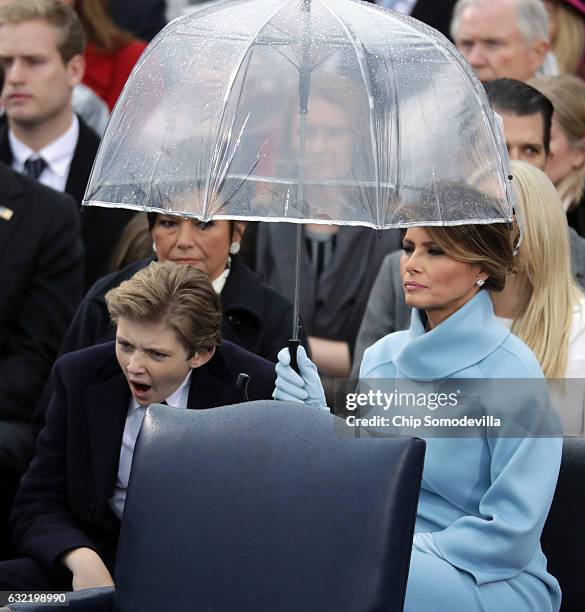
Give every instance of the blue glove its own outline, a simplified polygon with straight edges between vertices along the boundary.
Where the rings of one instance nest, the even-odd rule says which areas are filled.
[[[297,350],[297,361],[300,375],[290,367],[290,356],[288,348],[283,348],[278,354],[278,362],[276,366],[276,372],[277,376],[275,389],[272,397],[277,400],[301,402],[313,407],[328,409],[323,388],[321,384],[316,365],[307,357],[304,347],[299,346]]]

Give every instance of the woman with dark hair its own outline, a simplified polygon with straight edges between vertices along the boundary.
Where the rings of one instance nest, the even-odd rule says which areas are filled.
[[[261,283],[257,276],[249,269],[239,255],[240,243],[246,224],[242,222],[220,220],[207,223],[177,215],[149,213],[148,221],[154,254],[159,262],[169,261],[198,268],[208,274],[214,288],[221,299],[222,309],[221,331],[222,337],[272,362],[276,362],[278,350],[287,343],[292,329],[293,306],[285,297]],[[105,300],[106,293],[151,263],[152,257],[132,264],[97,281],[84,297],[67,332],[59,354],[66,353],[114,339],[115,329],[111,323]],[[49,382],[33,416],[33,430],[37,435],[43,427],[45,414],[52,391]]]
[[[131,33],[120,28],[114,23],[111,17],[109,0],[61,0],[75,9],[86,32],[88,39],[85,55],[86,67],[83,83],[89,87],[105,101],[111,112],[134,66],[146,47],[146,43],[135,38]]]
[[[547,571],[539,540],[555,490],[563,444],[559,431],[550,430],[551,437],[538,437],[525,430],[522,438],[480,426],[474,437],[428,430],[427,446],[405,604],[405,611],[435,610],[498,611],[558,611],[561,597],[558,582]],[[474,414],[502,415],[505,429],[507,411],[528,415],[532,427],[549,409],[539,384],[544,375],[532,351],[496,319],[488,291],[501,292],[513,267],[513,235],[506,223],[444,227],[410,227],[404,235],[401,274],[406,303],[413,308],[410,329],[386,336],[364,352],[359,378],[391,380],[391,388],[431,381],[434,390],[440,384],[470,384]],[[279,353],[275,399],[302,401],[319,408],[326,404],[315,366],[300,348],[297,355],[300,375],[291,369],[288,348]],[[491,379],[516,379],[513,396],[492,392],[506,382],[491,383]],[[433,413],[422,409],[424,414],[441,417],[441,409]]]
[[[239,257],[240,244],[245,228],[245,223],[224,220],[202,223],[196,220],[179,216],[150,213],[148,217],[153,250],[158,261],[171,261],[196,267],[207,273],[222,301],[222,336],[271,361],[275,361],[278,351],[288,340],[292,326],[292,304],[282,296],[264,285]],[[62,353],[112,339],[114,332],[109,320],[105,303],[105,293],[150,263],[147,259],[132,264],[99,280],[89,291],[82,302],[68,331],[61,349]]]

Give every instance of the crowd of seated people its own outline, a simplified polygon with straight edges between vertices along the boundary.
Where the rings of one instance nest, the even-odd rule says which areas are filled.
[[[112,109],[145,44],[164,24],[160,3],[110,3],[106,0],[0,0],[0,66],[3,75],[0,126],[0,483],[0,560],[0,588],[79,589],[112,583],[115,547],[134,444],[144,406],[164,400],[186,407],[210,407],[240,401],[234,378],[240,370],[253,372],[249,398],[271,398],[275,382],[274,363],[280,363],[280,396],[325,406],[319,387],[335,376],[390,375],[400,364],[382,365],[378,340],[393,346],[387,335],[416,327],[422,335],[457,313],[433,321],[433,314],[405,292],[404,276],[419,274],[417,256],[428,235],[389,230],[382,239],[372,230],[317,225],[304,227],[302,271],[306,290],[301,305],[304,350],[299,351],[301,378],[290,372],[288,357],[278,352],[287,345],[293,323],[292,271],[278,251],[294,238],[285,224],[260,225],[247,245],[254,271],[238,251],[247,240],[245,222],[221,220],[205,224],[181,216],[95,208],[79,211],[100,138],[75,111],[72,94],[83,82]],[[512,348],[531,362],[527,376],[542,371],[547,378],[585,377],[584,303],[585,269],[585,87],[582,77],[585,3],[574,0],[464,0],[441,2],[379,0],[377,4],[423,19],[450,35],[483,84],[492,107],[502,118],[524,235],[514,259],[496,264],[501,282],[487,285],[481,268],[460,268],[482,282],[458,305],[490,316],[490,324],[506,327],[520,340]],[[515,572],[541,581],[532,596],[558,607],[558,584],[543,569],[541,555],[526,553],[523,567],[508,565],[510,551],[495,548],[485,567],[474,566],[468,550],[457,550],[457,537],[438,542],[427,536],[438,527],[428,517],[415,543],[409,606],[423,610],[433,592],[424,573],[459,584],[453,592],[470,606],[492,606],[500,594],[486,594],[458,574],[464,569],[480,583],[499,562],[506,566],[506,581]],[[97,500],[88,488],[86,436],[101,435],[77,419],[66,389],[115,378],[119,392],[109,449],[116,471],[112,487]],[[178,329],[161,304],[181,309],[197,293],[205,303],[209,333],[205,338],[191,335],[188,315]],[[543,445],[543,455],[550,458],[531,538],[540,532],[554,486],[559,448]],[[422,499],[436,510],[450,512],[448,484],[438,479],[441,500]],[[460,264],[461,253],[440,232],[432,239],[446,246],[449,257]],[[315,100],[330,121],[336,118],[336,102],[325,98]],[[341,143],[335,153],[340,160],[351,155],[351,143]],[[29,58],[38,56],[51,70],[36,70]],[[172,377],[163,363],[182,362]],[[156,288],[162,292],[162,303],[148,302]],[[427,320],[413,318],[412,308],[427,312]],[[189,392],[195,384],[208,390],[198,396]],[[66,436],[78,439],[74,448],[63,444]],[[66,463],[78,465],[78,472],[64,472]],[[50,516],[57,503],[61,524]],[[430,452],[439,463],[445,449]],[[512,589],[528,588],[521,577]],[[468,520],[474,509],[466,508],[461,518]],[[477,537],[491,537],[481,526]],[[7,518],[14,500],[12,523]]]

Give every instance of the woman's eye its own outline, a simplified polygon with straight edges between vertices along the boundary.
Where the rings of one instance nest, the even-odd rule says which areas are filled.
[[[435,256],[439,256],[445,254],[439,249],[429,249],[428,252],[431,255]]]
[[[167,220],[161,220],[159,223],[163,228],[168,229],[174,228],[177,224],[175,221]]]
[[[150,351],[150,355],[156,359],[162,359],[166,357],[167,355],[163,353],[156,351]]]
[[[402,249],[404,253],[411,254],[413,251],[414,253],[414,248],[411,246],[407,245],[403,245]]]
[[[130,343],[123,341],[118,341],[118,346],[124,351],[128,351],[132,348],[131,347]]]

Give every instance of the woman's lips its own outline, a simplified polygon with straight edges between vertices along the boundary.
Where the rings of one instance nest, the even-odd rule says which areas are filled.
[[[406,289],[410,291],[414,291],[427,288],[426,286],[416,282],[412,281],[408,281],[404,283],[405,290]]]

